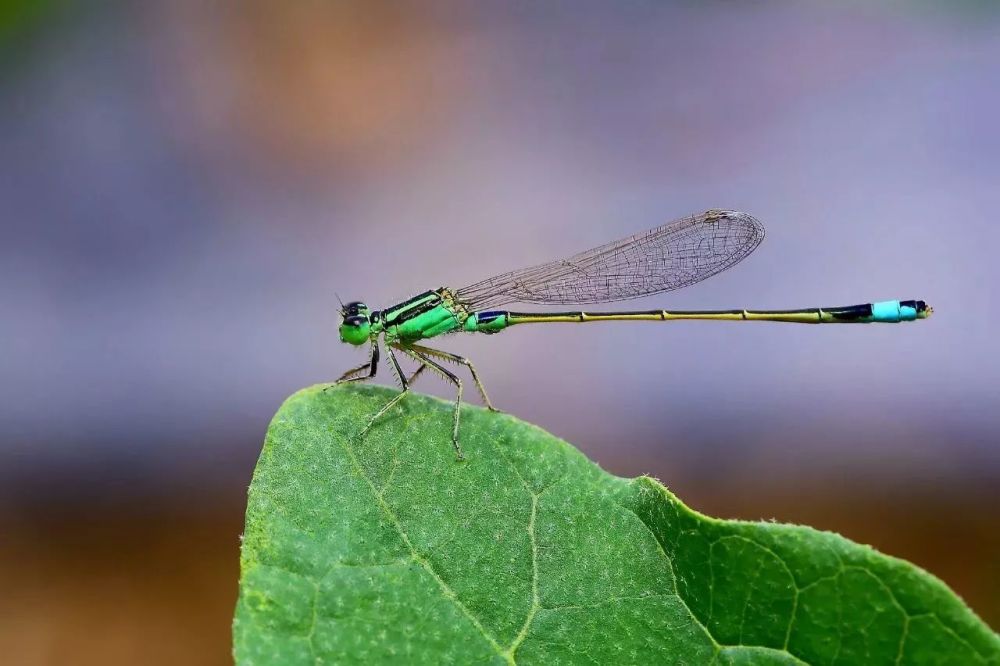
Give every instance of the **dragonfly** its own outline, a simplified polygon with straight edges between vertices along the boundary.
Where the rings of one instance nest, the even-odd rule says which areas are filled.
[[[764,226],[753,216],[743,212],[712,209],[562,259],[498,275],[460,289],[443,287],[426,291],[391,307],[375,311],[360,300],[341,305],[340,341],[355,346],[369,345],[368,361],[344,373],[333,385],[375,379],[383,347],[387,353],[390,367],[402,389],[370,418],[359,436],[363,437],[379,419],[408,394],[412,385],[426,369],[436,373],[457,388],[452,425],[452,443],[458,460],[464,459],[459,440],[459,426],[464,382],[444,362],[466,367],[487,408],[496,412],[475,368],[467,358],[423,344],[427,340],[458,332],[493,335],[513,326],[525,324],[615,322],[663,322],[693,320],[818,324],[837,323],[898,323],[927,318],[933,311],[923,300],[895,300],[834,307],[820,307],[786,310],[758,310],[744,309],[687,311],[671,310],[515,312],[500,308],[513,303],[541,305],[579,305],[617,302],[682,289],[733,267],[755,250],[764,238]],[[408,378],[403,371],[396,353],[412,358],[419,366]]]

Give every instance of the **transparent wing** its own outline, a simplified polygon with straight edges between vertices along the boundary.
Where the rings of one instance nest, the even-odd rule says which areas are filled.
[[[734,211],[710,210],[701,214],[682,218],[654,229],[580,253],[569,258],[502,274],[456,291],[459,302],[473,310],[495,308],[509,303],[578,304],[620,301],[673,290],[694,284],[731,267],[750,254],[764,238],[764,229],[760,222],[749,214]]]

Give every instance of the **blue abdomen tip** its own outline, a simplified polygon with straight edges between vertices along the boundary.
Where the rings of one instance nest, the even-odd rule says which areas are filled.
[[[914,321],[917,317],[917,308],[910,304],[913,302],[901,302],[896,300],[873,303],[872,306],[873,317],[872,321],[877,322],[894,323],[904,321]]]

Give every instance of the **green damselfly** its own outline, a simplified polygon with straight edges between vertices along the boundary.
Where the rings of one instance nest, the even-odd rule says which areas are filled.
[[[764,238],[763,225],[751,215],[737,211],[710,210],[559,260],[499,275],[461,289],[443,287],[426,291],[404,302],[382,310],[373,310],[358,300],[341,306],[340,340],[351,345],[370,344],[369,361],[344,373],[336,383],[363,381],[375,378],[380,358],[380,337],[388,354],[390,366],[403,390],[371,417],[361,436],[409,391],[412,384],[426,368],[438,373],[457,388],[451,441],[460,460],[463,456],[459,441],[459,421],[463,382],[440,362],[447,361],[466,366],[488,409],[494,409],[474,367],[467,358],[420,344],[422,340],[457,332],[494,334],[514,325],[532,323],[579,323],[613,321],[664,321],[687,320],[757,321],[800,323],[894,323],[926,318],[933,310],[921,300],[887,301],[846,306],[784,310],[727,310],[681,311],[655,310],[609,312],[601,311],[519,312],[496,309],[511,303],[546,304],[590,304],[622,301],[687,287],[734,266],[752,252]],[[419,365],[409,378],[404,374],[394,351],[411,356]]]

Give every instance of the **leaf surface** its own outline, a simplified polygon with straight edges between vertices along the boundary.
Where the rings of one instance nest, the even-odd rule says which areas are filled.
[[[939,580],[912,565],[835,535],[800,526],[712,519],[692,511],[653,478],[623,479],[604,472],[570,445],[527,423],[474,407],[462,408],[462,442],[467,461],[456,462],[450,442],[451,403],[415,394],[407,397],[361,440],[355,434],[394,392],[378,387],[339,388],[326,392],[315,386],[291,396],[272,421],[250,488],[241,563],[240,594],[234,622],[234,651],[238,664],[380,663],[555,664],[657,663],[662,664],[1000,664],[1000,639]]]

